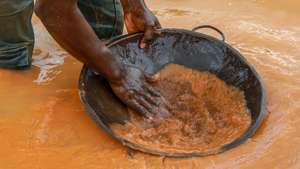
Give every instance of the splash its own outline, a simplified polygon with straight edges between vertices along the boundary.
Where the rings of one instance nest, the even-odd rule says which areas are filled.
[[[40,71],[37,78],[32,82],[34,82],[40,85],[42,84],[46,84],[54,79],[55,79],[55,77],[61,73],[61,70],[54,69],[57,68],[59,66],[64,64],[64,60],[66,56],[66,52],[61,51],[59,50],[51,53],[45,52],[43,52],[38,49],[35,49],[35,51],[39,51],[41,52],[35,52],[35,54],[33,56],[33,60],[32,64],[40,69]]]
[[[44,33],[47,32],[47,31],[41,22],[37,22],[34,26],[35,36],[37,37],[36,39],[36,43],[35,48],[33,54],[33,60],[32,64],[40,69],[38,76],[33,82],[37,83],[38,85],[47,84],[51,81],[55,79],[61,72],[58,68],[59,66],[63,65],[67,54],[53,39],[48,33]],[[36,19],[38,18],[33,18]]]

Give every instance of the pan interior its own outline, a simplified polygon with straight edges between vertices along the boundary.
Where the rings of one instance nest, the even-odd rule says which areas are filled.
[[[113,133],[110,128],[110,123],[124,123],[124,121],[129,119],[126,107],[113,93],[105,79],[100,76],[95,74],[85,66],[82,72],[80,82],[80,94],[88,112],[96,122],[112,136],[126,145],[132,148],[150,153],[171,156],[186,156],[197,155],[201,156],[224,151],[240,144],[253,134],[259,125],[262,119],[264,111],[264,90],[262,84],[258,75],[248,62],[244,59],[242,55],[225,43],[209,36],[189,31],[172,29],[167,29],[163,31],[161,36],[155,39],[147,49],[142,49],[138,47],[139,40],[142,35],[140,34],[129,35],[120,39],[114,40],[108,45],[115,56],[121,57],[124,63],[134,65],[147,72],[153,74],[159,71],[167,64],[172,63],[183,65],[187,67],[201,71],[208,71],[215,74],[227,83],[237,87],[244,91],[246,97],[247,105],[251,113],[252,122],[250,127],[245,134],[231,143],[211,152],[204,152],[193,154],[169,154],[166,152],[157,152],[154,150],[150,150],[145,147],[140,147],[121,138]]]

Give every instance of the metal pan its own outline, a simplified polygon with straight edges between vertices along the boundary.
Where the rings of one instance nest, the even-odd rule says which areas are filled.
[[[123,124],[125,120],[129,120],[129,118],[126,106],[114,95],[106,80],[101,75],[97,75],[91,71],[88,67],[84,66],[81,73],[79,83],[79,92],[82,102],[85,107],[87,112],[96,123],[113,138],[120,142],[124,145],[136,150],[157,155],[172,157],[181,157],[204,156],[223,152],[239,145],[252,136],[260,125],[265,115],[266,107],[265,90],[261,78],[255,70],[240,53],[225,42],[224,34],[218,29],[209,25],[205,25],[194,28],[193,31],[181,29],[161,29],[162,35],[156,38],[147,49],[142,49],[138,47],[139,41],[143,35],[142,33],[124,35],[111,40],[107,45],[116,57],[121,57],[124,62],[129,64],[133,64],[149,73],[153,73],[157,72],[169,63],[173,63],[183,65],[190,68],[202,71],[208,71],[215,74],[227,83],[237,87],[244,91],[248,107],[251,113],[252,124],[244,134],[232,142],[221,147],[203,152],[185,153],[178,153],[162,152],[135,144],[126,140],[113,132],[109,126],[113,123],[119,123]],[[220,40],[211,36],[196,32],[199,28],[206,28],[213,29],[221,35],[222,39]]]

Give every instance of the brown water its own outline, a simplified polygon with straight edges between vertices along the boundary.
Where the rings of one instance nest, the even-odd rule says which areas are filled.
[[[150,6],[156,13],[165,27],[177,27],[190,29],[195,26],[203,24],[211,24],[223,30],[227,37],[227,42],[241,51],[260,73],[265,83],[268,97],[268,108],[270,112],[263,125],[255,135],[245,143],[234,149],[218,155],[203,158],[173,159],[152,156],[134,152],[133,157],[128,156],[127,149],[111,139],[93,123],[85,113],[78,97],[77,90],[77,83],[81,64],[76,61],[60,49],[46,33],[38,20],[34,19],[35,29],[37,40],[36,48],[41,50],[34,53],[34,66],[28,71],[18,71],[0,70],[0,103],[0,169],[104,169],[141,169],[145,168],[152,169],[200,168],[211,169],[250,169],[254,168],[261,169],[269,168],[282,169],[300,169],[300,119],[299,115],[300,107],[300,13],[298,0],[251,0],[247,1],[233,0],[212,0],[208,1],[190,0],[152,0],[148,1]]]

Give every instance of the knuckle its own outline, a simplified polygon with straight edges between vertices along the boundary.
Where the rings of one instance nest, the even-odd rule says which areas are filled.
[[[134,96],[134,91],[131,90],[127,92],[126,99],[133,99],[135,95]]]

